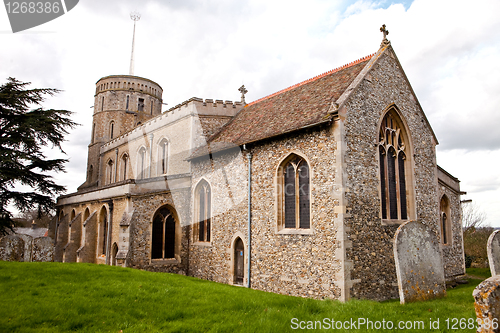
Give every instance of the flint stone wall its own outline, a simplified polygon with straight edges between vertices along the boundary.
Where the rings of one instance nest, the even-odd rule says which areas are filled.
[[[445,194],[449,200],[451,225],[451,235],[448,235],[449,243],[442,245],[443,262],[445,273],[445,278],[448,279],[465,274],[465,265],[463,243],[463,237],[461,215],[460,192],[460,187],[458,179],[452,177],[441,169],[438,167],[439,199],[441,199]]]
[[[423,301],[446,296],[446,289],[444,277],[444,271],[439,243],[437,241],[433,232],[427,226],[415,221],[411,221],[401,225],[396,232],[394,243],[394,253],[400,300],[401,304],[416,301]]]
[[[307,130],[260,143],[252,147],[252,251],[251,284],[252,288],[271,292],[304,297],[340,299],[344,281],[341,272],[343,266],[338,229],[342,223],[338,213],[339,198],[335,189],[339,187],[337,176],[339,172],[336,154],[338,144],[335,138],[331,127],[326,126],[312,130]],[[245,279],[247,266],[247,239],[248,161],[246,153],[235,151],[215,158],[211,162],[206,159],[193,161],[193,190],[201,179],[205,179],[210,184],[212,193],[212,241],[205,244],[192,242],[190,256],[190,274],[197,277],[232,284],[234,240],[239,234],[245,245]],[[278,227],[276,177],[279,164],[293,152],[308,161],[310,169],[311,213],[311,229],[307,229],[305,233],[288,234],[280,231]]]
[[[496,230],[488,237],[487,247],[487,251],[489,264],[492,276],[500,275],[500,230]]]
[[[480,283],[475,289],[473,293],[473,296],[475,300],[475,310],[478,321],[478,325],[482,325],[477,330],[477,332],[486,333],[500,332],[499,326],[500,316],[500,276],[496,275],[489,278]],[[491,325],[496,322],[496,325]],[[488,323],[490,325],[484,325]]]
[[[346,146],[345,161],[346,183],[345,197],[347,213],[344,220],[347,233],[346,237],[352,242],[352,246],[346,247],[346,258],[353,263],[350,273],[353,280],[358,282],[354,284],[351,290],[351,297],[384,300],[398,297],[397,279],[393,254],[393,245],[394,235],[399,225],[406,221],[399,221],[393,224],[383,223],[381,216],[379,165],[377,148],[381,120],[388,108],[393,105],[398,109],[407,125],[413,153],[407,174],[413,173],[413,187],[408,183],[409,202],[415,209],[409,209],[411,219],[411,212],[416,212],[416,219],[432,229],[437,240],[439,234],[438,227],[439,209],[438,204],[435,143],[431,129],[405,76],[392,50],[388,49],[381,56],[345,104],[345,110],[340,109],[341,116],[343,111],[345,115],[345,142]],[[409,142],[406,149],[410,148]]]

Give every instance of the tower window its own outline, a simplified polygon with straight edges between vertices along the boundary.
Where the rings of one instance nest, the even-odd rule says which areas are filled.
[[[143,111],[144,109],[144,100],[143,98],[139,98],[138,101],[138,111]]]
[[[113,120],[110,124],[110,139],[113,139],[114,137],[114,122]]]
[[[126,110],[129,110],[129,95],[127,95],[126,100]]]

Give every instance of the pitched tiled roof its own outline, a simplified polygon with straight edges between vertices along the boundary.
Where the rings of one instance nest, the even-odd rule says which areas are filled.
[[[265,139],[286,133],[329,120],[328,112],[333,102],[337,100],[358,75],[373,56],[371,55],[363,58],[310,79],[248,104],[229,122],[217,133],[208,140],[209,146],[196,151],[192,157],[203,155],[202,151],[206,152],[208,148],[212,153],[226,148],[225,147],[236,146]]]

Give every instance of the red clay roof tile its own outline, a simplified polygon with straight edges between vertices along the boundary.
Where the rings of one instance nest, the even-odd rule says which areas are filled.
[[[236,146],[265,139],[286,133],[324,121],[332,102],[336,101],[349,86],[373,56],[373,54],[302,82],[248,104],[230,121],[217,133],[208,140],[210,152],[215,152],[231,146]],[[208,147],[195,151],[192,157],[203,155],[202,151]]]

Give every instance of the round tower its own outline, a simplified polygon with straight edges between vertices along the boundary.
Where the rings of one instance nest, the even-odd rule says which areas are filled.
[[[145,78],[129,75],[112,75],[104,77],[97,81],[95,97],[91,138],[88,151],[87,179],[83,187],[89,187],[96,186],[99,178],[99,165],[100,147],[104,144],[131,130],[138,125],[151,118],[161,114],[162,100],[163,89],[155,82]]]

